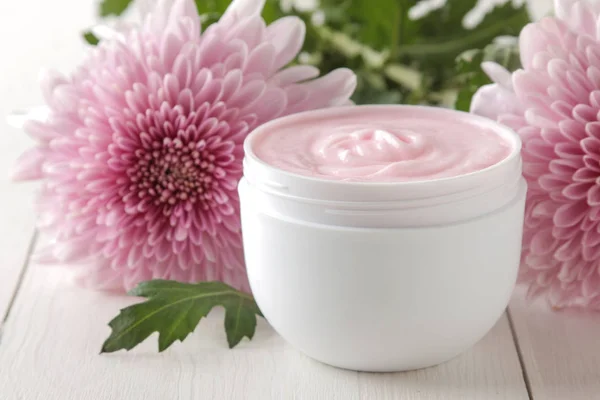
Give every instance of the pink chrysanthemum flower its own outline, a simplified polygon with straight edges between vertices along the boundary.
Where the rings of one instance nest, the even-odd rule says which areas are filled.
[[[49,113],[45,122],[28,121],[24,128],[38,143],[21,157],[16,170],[17,179],[42,179],[43,185],[39,198],[39,229],[50,234],[55,242],[39,256],[42,261],[80,266],[86,283],[105,288],[130,288],[140,281],[158,278],[186,281],[221,280],[243,290],[249,290],[243,260],[237,185],[242,173],[243,141],[252,129],[271,119],[299,111],[347,104],[355,86],[355,75],[349,70],[338,70],[318,79],[319,70],[310,66],[294,66],[283,69],[298,53],[304,41],[305,26],[300,19],[293,17],[282,18],[267,27],[260,15],[265,0],[235,0],[221,19],[201,34],[199,17],[193,0],[160,1],[154,11],[146,17],[142,26],[116,34],[91,51],[89,59],[68,78],[55,73],[46,76],[42,86]]]
[[[523,139],[523,168],[529,187],[526,209],[522,261],[520,281],[528,285],[530,295],[544,294],[555,308],[579,306],[600,310],[600,8],[585,1],[557,0],[555,4],[556,17],[549,17],[527,26],[521,33],[519,40],[523,68],[511,74],[495,64],[483,65],[495,83],[481,88],[473,99],[472,112],[495,119],[517,131]]]

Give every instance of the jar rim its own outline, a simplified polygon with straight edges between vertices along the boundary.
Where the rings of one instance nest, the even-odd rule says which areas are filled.
[[[304,187],[317,185],[321,188],[375,193],[379,191],[388,191],[418,192],[432,187],[445,188],[446,194],[453,186],[457,190],[461,187],[465,190],[471,188],[492,172],[499,170],[513,169],[517,165],[518,175],[521,176],[521,166],[520,155],[522,144],[520,137],[511,129],[491,119],[466,112],[438,107],[418,105],[348,105],[302,112],[278,118],[264,124],[253,130],[244,141],[244,176],[251,181],[259,181],[272,189],[286,191],[290,184]],[[481,126],[489,129],[508,141],[511,147],[511,151],[505,158],[490,166],[471,172],[447,177],[406,181],[357,181],[337,180],[304,175],[279,168],[268,163],[259,158],[253,151],[253,144],[256,138],[268,131],[299,122],[331,116],[342,117],[358,107],[365,112],[390,112],[408,110],[448,115],[457,115],[476,126]],[[372,200],[363,198],[359,201]],[[377,201],[382,199],[371,199]]]

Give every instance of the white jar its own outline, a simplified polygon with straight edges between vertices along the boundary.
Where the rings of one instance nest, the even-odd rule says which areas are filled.
[[[461,113],[475,123],[492,129],[514,145],[512,153],[504,160],[486,169],[457,177],[427,181],[395,183],[355,183],[318,179],[286,172],[268,165],[257,158],[253,151],[253,140],[264,132],[301,121],[305,124],[315,116],[336,115],[344,110],[339,108],[302,113],[265,124],[250,135],[245,142],[244,176],[239,187],[245,255],[250,284],[256,300],[266,319],[285,340],[312,358],[334,366],[361,371],[401,371],[431,366],[450,359],[472,346],[490,330],[505,310],[515,284],[520,257],[526,184],[521,174],[520,139],[514,132],[488,119]],[[459,112],[428,107],[428,114]],[[364,110],[410,106],[361,106]]]

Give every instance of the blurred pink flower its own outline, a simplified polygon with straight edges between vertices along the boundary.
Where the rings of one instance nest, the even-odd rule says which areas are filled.
[[[497,120],[517,131],[524,141],[523,160],[524,175],[529,185],[526,213],[520,281],[528,285],[530,296],[545,295],[554,308],[583,307],[600,310],[600,20],[600,7],[584,1],[556,0],[555,5],[556,17],[549,17],[525,27],[520,36],[519,41],[523,68],[511,74],[498,65],[485,63],[484,68],[495,83],[481,88],[473,99],[471,112]]]
[[[260,15],[265,0],[234,0],[220,21],[201,34],[199,17],[193,0],[161,0],[140,27],[118,32],[91,51],[89,58],[69,78],[53,72],[43,79],[42,89],[49,111],[45,122],[29,120],[23,128],[38,144],[20,157],[15,174],[15,179],[28,180],[42,179],[43,186],[38,198],[40,230],[50,234],[55,242],[39,254],[39,261],[79,266],[85,284],[112,289],[130,288],[140,281],[159,278],[183,281],[221,280],[243,290],[249,290],[244,266],[240,228],[237,184],[242,174],[243,140],[252,129],[271,119],[300,111],[346,104],[355,87],[355,75],[344,68],[317,79],[320,71],[310,66],[284,67],[297,55],[303,43],[306,28],[300,19],[293,17],[282,18],[267,27]]]

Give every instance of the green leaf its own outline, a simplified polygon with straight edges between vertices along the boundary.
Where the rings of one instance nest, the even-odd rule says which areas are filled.
[[[402,98],[402,94],[397,90],[389,90],[381,91],[365,89],[357,91],[353,99],[356,103],[361,104],[396,104],[401,103]]]
[[[83,33],[83,37],[85,41],[89,44],[94,46],[98,44],[99,43],[99,39],[90,31],[88,31]]]
[[[479,87],[491,83],[491,81],[484,72],[481,67],[481,64],[484,60],[484,51],[477,49],[476,50],[468,51],[462,54],[457,60],[457,70],[459,74],[457,80],[462,80],[462,88],[458,93],[454,107],[455,109],[463,111],[468,111],[470,107],[471,99]]]
[[[417,90],[421,87],[422,83],[422,73],[416,70],[400,64],[390,64],[385,68],[384,72],[387,78],[402,86],[413,90]]]
[[[518,44],[516,38],[512,40],[498,40],[482,49],[473,49],[462,53],[456,60],[456,69],[457,73],[455,80],[459,89],[454,107],[458,110],[465,111],[469,110],[472,98],[476,91],[482,86],[492,82],[480,66],[484,61],[494,61],[512,72],[521,67],[520,62]]]
[[[312,26],[309,18],[303,18],[308,24],[305,51],[311,52],[311,59],[321,60],[315,65],[324,73],[346,65],[358,74],[370,77],[363,84],[358,86],[353,99],[359,104],[366,102],[399,101],[406,103],[451,106],[462,85],[456,86],[455,58],[466,50],[481,48],[492,42],[497,36],[506,35],[516,36],[530,20],[529,15],[525,6],[514,7],[510,2],[492,9],[476,27],[466,28],[463,22],[478,0],[447,1],[442,6],[419,19],[409,18],[409,11],[418,0],[320,0],[320,5],[325,15],[325,26]],[[380,79],[375,79],[372,75],[378,75]]]
[[[113,331],[102,347],[101,353],[109,353],[124,349],[129,351],[155,332],[159,333],[158,349],[161,353],[177,340],[182,341],[195,329],[202,317],[206,316],[215,306],[225,307],[225,329],[229,346],[233,349],[244,337],[253,338],[256,326],[256,316],[262,316],[261,312],[251,296],[220,282],[203,282],[195,284],[188,284],[164,280],[155,280],[141,283],[128,294],[143,297],[146,301],[122,309],[117,317],[108,322]]]
[[[348,58],[361,57],[366,67],[375,68],[381,68],[390,56],[385,52],[378,52],[368,46],[364,45],[360,42],[353,39],[348,35],[338,31],[334,31],[326,27],[315,27],[315,30],[322,40],[333,46],[340,54]]]
[[[194,0],[199,14],[201,15],[211,13],[215,13],[222,14],[227,8],[231,0]]]
[[[133,0],[103,0],[100,4],[100,16],[104,17],[112,15],[118,16],[122,14],[126,10]]]
[[[213,23],[217,22],[222,15],[226,11],[232,0],[195,0],[196,7],[201,17],[203,27],[205,28]],[[262,16],[266,23],[268,24],[285,15],[280,9],[278,0],[267,0],[263,9]]]
[[[263,9],[262,16],[265,21],[267,25],[284,16],[286,14],[281,10],[279,0],[267,0]]]
[[[325,14],[325,18],[331,28],[342,32],[365,45],[377,50],[388,50],[393,54],[397,46],[402,43],[402,35],[406,33],[409,26],[413,24],[408,18],[408,10],[418,1],[414,0],[380,0],[375,3],[371,0],[323,0],[321,6]]]
[[[511,2],[496,7],[486,15],[482,22],[473,29],[463,27],[462,22],[465,16],[477,2],[476,0],[464,0],[459,1],[449,1],[441,8],[429,14],[420,21],[421,29],[413,45],[401,47],[398,55],[425,58],[432,62],[439,62],[441,58],[453,59],[464,51],[474,48],[480,48],[488,44],[495,38],[502,35],[518,35],[521,30],[530,20],[526,6],[514,7]]]

